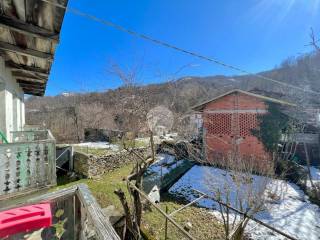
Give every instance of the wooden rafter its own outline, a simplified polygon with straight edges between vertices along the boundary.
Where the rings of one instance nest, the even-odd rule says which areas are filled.
[[[27,90],[23,93],[30,95],[37,96],[42,96],[45,94],[40,92],[28,91]]]
[[[21,84],[24,86],[21,88],[25,89],[37,91],[44,91],[44,87],[41,87],[37,86],[39,87],[31,86],[30,86],[26,84]]]
[[[42,97],[44,95],[43,91],[42,93],[29,91],[25,90],[24,93],[30,95]]]
[[[43,96],[44,92],[44,89],[36,89],[29,87],[24,87],[23,89],[24,93],[29,94],[33,94],[37,93],[38,94],[42,94]]]
[[[17,64],[12,61],[7,61],[6,64],[6,66],[10,67],[12,71],[20,71],[28,73],[34,73],[39,75],[48,76],[48,71],[46,69],[42,69],[37,67],[35,67],[24,65]]]
[[[46,82],[42,82],[38,80],[36,80],[36,81],[32,79],[33,80],[18,79],[17,78],[17,83],[33,84],[35,84],[41,86],[45,86],[46,84]]]
[[[29,89],[42,91],[44,90],[44,86],[40,86],[33,84],[19,84],[21,88],[25,89]]]
[[[23,0],[19,1],[5,1],[4,3],[0,0],[0,31],[2,35],[0,42],[0,56],[6,60],[6,65],[10,70],[13,76],[20,85],[26,94],[30,94],[39,96],[43,96],[45,91],[46,85],[50,71],[52,61],[54,56],[55,48],[59,40],[59,36],[63,19],[65,12],[65,8],[58,8],[51,4],[44,4],[34,0],[27,1]],[[68,0],[59,1],[63,6],[67,6]]]
[[[32,49],[24,48],[5,42],[0,41],[0,49],[7,51],[13,52],[23,56],[40,58],[43,59],[49,60],[53,59],[53,55],[52,54],[39,51]]]
[[[45,87],[45,83],[38,83],[26,81],[20,80],[18,81],[17,81],[21,87],[31,87],[39,89],[44,89]]]
[[[12,71],[12,75],[17,78],[22,78],[20,77],[25,78],[23,77],[29,78],[36,79],[44,81],[46,81],[48,77],[46,76],[40,76],[36,74],[27,74],[23,72],[17,71]]]
[[[59,34],[54,33],[48,30],[35,25],[30,24],[25,22],[18,19],[9,18],[9,17],[2,15],[0,15],[0,26],[4,27],[9,29],[29,36],[41,38],[47,40],[51,40],[58,41],[59,39]]]
[[[38,83],[43,84],[45,84],[47,81],[43,79],[39,79],[30,77],[24,77],[20,76],[22,77],[17,77],[17,81],[24,80],[30,82]]]

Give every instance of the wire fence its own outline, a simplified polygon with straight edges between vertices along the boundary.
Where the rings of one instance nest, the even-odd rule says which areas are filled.
[[[318,95],[320,94],[320,92],[308,89],[304,87],[290,84],[280,80],[277,80],[263,74],[258,74],[239,67],[205,55],[195,52],[187,50],[158,39],[149,36],[132,30],[115,23],[111,21],[99,18],[94,15],[89,14],[78,10],[78,9],[68,7],[58,3],[52,2],[48,0],[39,0],[56,7],[64,9],[69,12],[82,17],[102,24],[108,27],[111,27],[120,31],[141,39],[151,42],[154,44],[159,45],[163,47],[168,48],[181,53],[186,54],[199,59],[210,62],[214,64],[219,65],[225,68],[227,68],[245,75],[254,76],[258,79],[268,81],[277,84],[282,87],[286,88],[290,88],[298,91],[302,91],[304,93],[308,93]]]
[[[246,219],[248,220],[245,227],[245,231],[244,235],[248,238],[261,239],[267,239],[271,236],[276,236],[282,239],[298,240],[296,238],[283,231],[261,221],[253,216],[250,215],[218,200],[213,197],[194,189],[199,195],[199,197],[192,201],[184,205],[172,201],[164,201],[158,204],[154,203],[146,194],[132,184],[129,185],[135,189],[146,202],[142,217],[143,226],[142,231],[146,239],[166,240],[173,239],[177,239],[181,240],[188,239],[198,239],[202,240],[211,239],[234,239],[240,221]],[[228,211],[230,218],[228,220],[229,224],[235,223],[235,229],[231,229],[227,238],[224,227],[222,217],[225,213],[224,211],[214,211],[196,206],[199,200],[209,199],[218,203]]]
[[[182,210],[175,213],[178,209],[184,206],[183,204],[178,204],[174,202],[169,202],[165,201],[161,203],[160,202],[159,207],[179,225],[187,232],[191,235],[191,237],[187,235],[183,232],[178,229],[173,223],[169,221],[167,217],[161,214],[155,207],[151,206],[144,211],[143,218],[143,227],[146,233],[148,233],[148,239],[165,240],[172,240],[177,239],[182,240],[197,239],[201,240],[214,239],[224,239],[224,234],[220,224],[215,217],[211,214],[205,209],[192,206],[187,207]]]

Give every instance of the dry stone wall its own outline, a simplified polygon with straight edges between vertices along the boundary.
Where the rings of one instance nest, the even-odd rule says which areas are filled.
[[[90,155],[80,152],[74,152],[74,171],[77,173],[89,178],[97,178],[101,177],[105,173],[114,170],[123,166],[127,164],[134,163],[137,157],[133,154],[124,150],[119,152],[102,156],[98,156]],[[147,156],[147,149],[143,148],[140,148],[135,151],[138,151],[141,156]]]

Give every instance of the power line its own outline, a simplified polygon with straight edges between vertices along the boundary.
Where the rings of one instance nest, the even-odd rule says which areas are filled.
[[[147,35],[139,33],[107,20],[102,19],[90,14],[85,13],[73,8],[67,7],[57,3],[54,3],[48,0],[39,0],[45,2],[54,6],[65,9],[67,11],[79,16],[98,22],[102,24],[116,29],[123,32],[127,33],[131,35],[154,43],[189,55],[207,61],[212,62],[218,65],[234,70],[243,74],[256,76],[261,79],[265,80],[281,85],[285,87],[289,87],[298,90],[314,94],[320,94],[320,93],[312,90],[306,89],[296,86],[264,76],[264,75],[253,73],[249,71],[240,68],[223,62],[214,58],[208,57],[204,55],[195,52],[189,51],[184,49],[160,40],[150,37]]]

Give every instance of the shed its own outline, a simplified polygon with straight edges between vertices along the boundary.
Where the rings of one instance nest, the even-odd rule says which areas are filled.
[[[253,161],[255,167],[259,169],[269,163],[271,158],[270,154],[265,150],[264,146],[252,132],[253,129],[258,129],[258,114],[267,114],[268,110],[267,102],[271,102],[283,106],[294,106],[294,105],[281,100],[268,97],[237,89],[235,89],[212,99],[194,107],[193,110],[201,112],[203,120],[203,142],[205,159],[209,162],[220,165],[224,165],[231,159],[246,159],[246,161]]]

